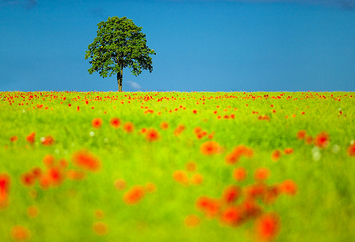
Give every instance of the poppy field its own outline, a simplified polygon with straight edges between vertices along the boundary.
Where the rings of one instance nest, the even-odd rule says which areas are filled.
[[[0,92],[0,241],[106,241],[110,242],[123,241],[255,241],[259,242],[276,241],[294,242],[305,241],[352,241],[355,235],[355,93],[346,92],[100,92]]]

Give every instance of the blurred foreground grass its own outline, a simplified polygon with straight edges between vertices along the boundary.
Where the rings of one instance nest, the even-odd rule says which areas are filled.
[[[209,218],[196,207],[196,201],[203,196],[219,198],[227,186],[234,185],[244,188],[254,183],[254,171],[262,166],[271,172],[266,184],[279,184],[288,178],[297,184],[297,194],[293,196],[279,196],[275,202],[263,207],[265,212],[275,211],[280,218],[280,229],[276,241],[352,241],[355,236],[355,158],[348,155],[347,150],[355,138],[354,118],[355,94],[342,92],[324,93],[305,92],[287,93],[219,93],[141,92],[136,93],[96,92],[0,92],[0,175],[11,177],[8,191],[2,195],[7,206],[0,208],[0,241],[8,241],[24,239],[30,241],[232,241],[256,241],[253,219],[237,226],[227,226],[217,219]],[[78,180],[63,179],[58,185],[45,189],[37,182],[32,186],[26,186],[20,178],[35,167],[46,170],[43,160],[46,155],[52,155],[56,160],[65,159],[68,165],[65,170],[81,171],[86,177]],[[100,160],[99,171],[90,172],[73,163],[73,154],[84,149]],[[317,147],[314,142],[308,144],[296,137],[299,130],[304,130],[313,138],[324,131],[329,137],[324,148]],[[243,145],[253,150],[253,157],[241,157],[234,165],[227,164],[225,159],[237,145]],[[130,205],[124,201],[124,196],[135,186],[150,187],[136,204]],[[183,171],[190,178],[199,173],[203,179],[201,184],[183,184],[173,178],[174,171]],[[216,154],[208,155],[201,152],[201,145],[214,140],[221,148]],[[232,172],[241,166],[247,170],[247,179],[238,183],[233,179]],[[157,139],[149,142],[145,131],[149,129],[155,130],[159,135]],[[194,215],[200,221],[192,226],[186,226],[186,217]],[[120,127],[116,129],[109,123],[114,116],[120,119]],[[123,127],[126,122],[133,123],[134,131],[127,133]],[[283,154],[274,162],[271,155],[277,149]],[[34,143],[30,143],[26,138],[33,131],[35,135]],[[92,121],[98,118],[103,122],[99,127],[94,127]],[[188,163],[197,165],[195,170],[190,171],[185,167]],[[44,146],[46,137],[52,137],[54,142]],[[207,133],[196,136],[196,126]],[[287,155],[282,152],[287,148],[292,148],[293,152]],[[166,130],[161,127],[162,122],[169,124]],[[185,127],[177,132],[178,125]],[[117,187],[117,180],[123,185]]]

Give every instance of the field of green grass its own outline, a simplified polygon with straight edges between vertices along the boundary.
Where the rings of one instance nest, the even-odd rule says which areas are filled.
[[[122,92],[0,92],[0,241],[86,241],[128,242],[143,241],[222,241],[347,242],[355,239],[355,93],[345,92],[252,92]]]

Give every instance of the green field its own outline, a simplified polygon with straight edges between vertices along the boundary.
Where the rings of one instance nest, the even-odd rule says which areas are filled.
[[[355,237],[355,125],[355,93],[345,92],[252,92],[122,92],[0,92],[0,241],[117,241],[263,241],[307,242],[320,241],[353,241]],[[247,173],[246,180],[236,181],[235,171],[244,168]],[[270,226],[262,227],[262,220],[272,213],[274,219]],[[252,210],[245,208],[245,200],[254,202]],[[112,126],[113,118],[119,118],[119,127]],[[237,193],[236,198],[227,190],[232,186]],[[262,237],[263,227],[272,234]],[[306,132],[305,138],[297,137],[302,129]],[[237,215],[225,212],[236,207]],[[127,133],[127,126],[134,129]]]

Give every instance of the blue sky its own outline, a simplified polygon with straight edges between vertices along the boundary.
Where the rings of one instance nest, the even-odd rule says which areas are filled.
[[[117,91],[116,77],[103,78],[97,73],[90,75],[87,70],[91,66],[84,58],[88,46],[96,36],[97,24],[111,16],[126,17],[133,20],[136,25],[143,27],[142,33],[146,34],[149,48],[155,49],[157,55],[153,56],[153,72],[145,71],[138,77],[133,76],[128,68],[124,70],[123,91],[143,90],[154,91],[345,91],[355,91],[355,0],[147,0],[50,0],[0,0],[0,91],[42,91],[46,90],[63,91]]]

